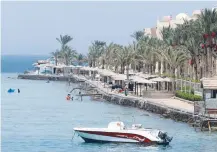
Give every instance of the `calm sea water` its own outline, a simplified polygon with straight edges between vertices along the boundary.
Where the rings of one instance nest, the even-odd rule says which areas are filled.
[[[44,60],[49,58],[49,56],[38,55],[34,55],[30,56],[31,55],[26,56],[22,55],[2,55],[1,58],[1,72],[6,73],[22,73],[26,70],[32,70],[33,68],[32,64],[36,62],[38,61],[36,60]]]
[[[69,102],[64,99],[70,89],[65,82],[56,82],[46,83],[45,81],[23,80],[16,79],[17,75],[12,73],[11,74],[3,73],[2,76],[1,94],[2,108],[2,151],[5,152],[83,152],[141,152],[145,151],[152,152],[203,152],[217,152],[217,133],[197,132],[190,126],[184,123],[175,122],[172,120],[162,118],[157,115],[134,108],[128,107],[124,107],[100,101],[93,101],[88,97],[84,98],[82,102],[78,100]],[[72,141],[73,131],[72,127],[106,127],[110,121],[118,120],[118,117],[128,125],[132,124],[132,116],[134,116],[137,123],[141,123],[145,127],[158,128],[167,131],[169,135],[173,136],[173,140],[169,146],[150,146],[146,147],[141,145],[129,144],[96,144],[84,143],[83,140],[76,136]],[[18,88],[22,91],[19,95],[17,92],[8,95],[7,91],[10,88]]]

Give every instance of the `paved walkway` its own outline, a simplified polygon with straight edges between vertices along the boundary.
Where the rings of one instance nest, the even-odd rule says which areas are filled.
[[[151,103],[156,104],[167,107],[174,109],[180,110],[181,111],[193,113],[194,111],[194,105],[190,103],[187,103],[187,102],[172,98],[162,99],[156,99],[140,97],[132,95],[125,96],[124,94],[111,92],[111,88],[108,88],[108,86],[103,84],[102,82],[96,81],[88,80],[84,77],[83,76],[79,76],[79,79],[84,79],[89,83],[95,86],[105,93],[106,93],[123,97],[132,98],[139,100],[146,100]],[[77,75],[76,77],[78,77]]]
[[[194,105],[186,102],[184,101],[179,100],[177,99],[170,98],[166,99],[146,99],[151,102],[156,103],[172,108],[177,109],[179,110],[188,112],[193,113],[194,111]]]

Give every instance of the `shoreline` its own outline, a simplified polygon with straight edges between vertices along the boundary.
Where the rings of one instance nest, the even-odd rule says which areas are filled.
[[[160,104],[154,103],[145,98],[141,99],[134,98],[129,96],[122,96],[118,94],[113,94],[102,91],[100,88],[91,83],[89,82],[91,81],[86,81],[84,82],[90,86],[94,86],[95,87],[94,89],[98,91],[98,92],[102,94],[102,98],[107,102],[108,102],[119,105],[124,106],[132,107],[142,109],[149,112],[160,115],[160,116],[169,119],[167,118],[180,122],[182,122],[190,124],[194,122],[194,118],[193,113],[187,112],[188,111],[183,111],[179,109],[172,108],[167,106],[164,106]]]
[[[90,80],[87,80],[85,77],[76,75],[66,76],[43,75],[36,75],[20,74],[22,75],[18,75],[18,79],[22,79],[41,80],[48,80],[48,77],[50,80],[59,81],[68,81],[70,80],[74,82],[74,83],[78,83],[78,81],[82,81],[86,84],[84,85],[95,87],[92,89],[102,94],[102,99],[103,99],[107,102],[124,106],[132,107],[142,109],[147,111],[153,113],[157,114],[167,119],[171,119],[175,121],[182,122],[190,124],[194,124],[194,115],[192,110],[181,109],[181,108],[170,107],[166,105],[161,103],[153,102],[152,99],[148,99],[139,97],[129,96],[130,95],[126,96],[120,94],[110,93],[104,90],[95,84],[94,85],[94,81]],[[187,104],[191,104],[193,103],[189,103]],[[184,102],[186,101],[181,101]]]

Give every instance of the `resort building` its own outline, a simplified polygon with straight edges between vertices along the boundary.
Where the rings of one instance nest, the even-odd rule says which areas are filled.
[[[191,16],[190,16],[186,13],[180,13],[174,18],[173,19],[172,15],[168,16],[164,16],[161,18],[157,20],[156,27],[149,28],[145,28],[144,31],[145,35],[146,35],[157,38],[162,39],[161,31],[163,28],[164,27],[168,27],[170,26],[172,28],[176,28],[177,26],[177,24],[183,24],[184,22],[184,20],[196,20],[198,15],[200,15],[202,10],[196,10],[194,11],[193,12]]]
[[[157,22],[155,27],[147,28],[144,29],[145,36],[146,35],[153,37],[156,37],[160,39],[162,39],[161,32],[161,31],[163,28],[164,27],[168,27],[170,26],[172,28],[176,28],[177,26],[177,24],[183,24],[184,22],[184,20],[196,20],[198,15],[200,15],[203,10],[204,9],[199,10],[194,10],[190,16],[188,13],[180,13],[175,16],[175,19],[172,15],[164,16],[162,17],[157,19]],[[217,6],[215,6],[211,9],[213,10],[217,10]]]

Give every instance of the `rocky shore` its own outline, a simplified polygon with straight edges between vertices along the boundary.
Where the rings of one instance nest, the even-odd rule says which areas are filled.
[[[18,79],[22,79],[37,80],[46,80],[50,79],[48,80],[59,81],[68,81],[69,77],[68,76],[64,76],[50,75],[37,75],[23,74],[19,74],[18,77]]]
[[[158,114],[165,118],[174,119],[172,120],[183,122],[192,124],[194,122],[194,118],[193,113],[180,110],[181,109],[176,109],[151,102],[145,99],[146,98],[139,99],[128,96],[123,96],[116,94],[108,93],[104,91],[98,87],[91,83],[91,80],[86,80],[84,85],[91,87],[93,87],[94,90],[99,93],[102,94],[102,98],[106,101],[111,103],[124,106],[128,106],[137,108],[145,110],[153,113]],[[63,81],[68,81],[69,79],[76,83],[77,82],[85,79],[81,78],[72,76],[70,77],[58,76],[54,76],[32,75],[28,75],[24,74],[18,76],[19,79],[23,79],[40,80],[48,80],[48,77],[50,80]]]
[[[159,104],[153,103],[145,99],[146,98],[142,99],[133,98],[129,96],[121,96],[117,94],[108,93],[104,91],[92,83],[90,82],[92,81],[89,80],[85,81],[85,85],[90,87],[94,87],[95,91],[98,93],[102,94],[102,98],[107,102],[109,102],[115,104],[124,106],[128,106],[137,108],[145,110],[153,113],[158,114],[165,118],[171,119],[177,121],[183,122],[191,124],[194,123],[194,118],[193,113],[189,112],[183,111],[180,109],[176,109],[165,106]],[[74,77],[74,82],[79,81],[79,79],[77,76],[75,79]]]
[[[144,99],[145,100],[140,100],[128,97],[129,96],[124,97],[116,95],[106,93],[100,90],[98,89],[100,88],[95,88],[96,91],[102,94],[102,98],[106,101],[111,103],[124,106],[128,106],[137,108],[145,110],[153,113],[158,114],[165,118],[169,118],[174,120],[177,121],[188,123],[190,123],[190,124],[194,122],[194,118],[192,113],[186,112],[180,111],[182,110],[175,109],[160,105],[154,104]]]

